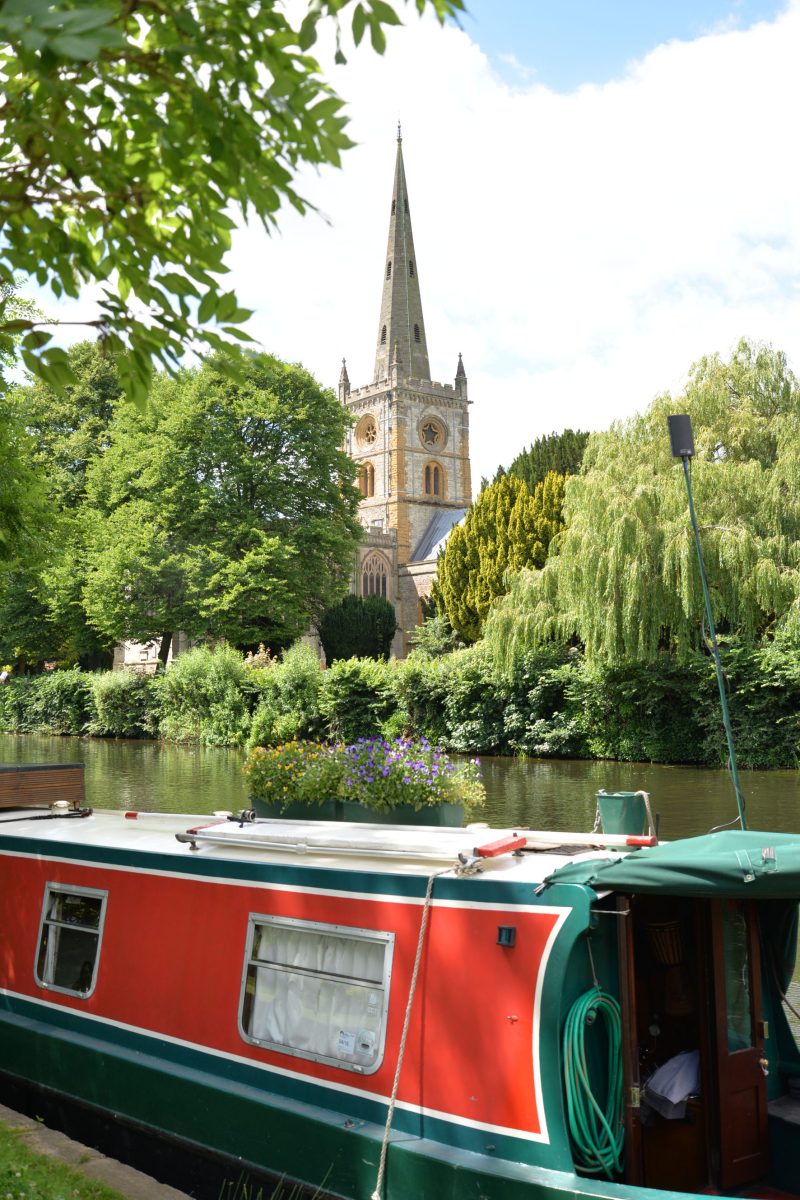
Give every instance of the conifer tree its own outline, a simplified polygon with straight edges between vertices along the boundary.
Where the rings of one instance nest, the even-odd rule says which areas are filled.
[[[513,461],[508,469],[508,474],[523,480],[532,492],[550,471],[563,475],[575,474],[579,471],[589,436],[587,432],[566,429],[560,433],[554,433],[536,439],[528,449],[520,453]]]
[[[491,604],[506,591],[508,573],[543,566],[550,542],[560,527],[564,478],[551,472],[531,493],[522,480],[506,475],[484,488],[468,512],[463,524],[453,529],[438,564],[436,596],[438,603],[459,635],[471,643],[479,638]]]

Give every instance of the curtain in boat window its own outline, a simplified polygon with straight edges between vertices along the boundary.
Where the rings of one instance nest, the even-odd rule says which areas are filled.
[[[381,1052],[384,1015],[387,941],[269,923],[255,925],[249,972],[253,986],[248,1033],[255,1040],[310,1057],[333,1060],[365,1071],[375,1067]]]

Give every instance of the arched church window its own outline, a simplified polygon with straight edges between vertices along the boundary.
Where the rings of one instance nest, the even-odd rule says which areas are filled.
[[[366,558],[362,566],[362,596],[368,596],[377,595],[387,599],[387,582],[388,574],[386,560],[380,554],[374,553]]]
[[[361,494],[366,498],[373,497],[375,490],[375,475],[373,463],[365,463],[359,468],[358,479],[358,484]]]
[[[413,260],[409,260],[409,274],[412,278],[414,276],[415,272]]]
[[[424,491],[426,495],[436,497],[444,497],[444,469],[437,463],[427,463],[424,469]]]
[[[387,280],[391,278],[392,270],[392,263],[390,259],[387,263],[386,274],[386,278]]]
[[[387,328],[385,324],[382,328],[381,333],[380,341],[382,345],[386,344],[387,332]]]
[[[415,343],[420,343],[421,339],[420,332],[420,328],[418,324],[414,324],[414,335]]]

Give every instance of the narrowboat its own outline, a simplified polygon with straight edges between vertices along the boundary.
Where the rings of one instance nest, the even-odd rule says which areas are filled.
[[[800,1022],[790,1006],[800,899],[800,835],[730,829],[673,842],[659,841],[650,825],[641,835],[484,828],[446,829],[306,821],[90,811],[68,789],[55,786],[34,788],[37,807],[24,807],[20,785],[0,814],[0,1071],[4,1076],[255,1172],[297,1181],[349,1200],[551,1200],[719,1195],[800,1196]]]

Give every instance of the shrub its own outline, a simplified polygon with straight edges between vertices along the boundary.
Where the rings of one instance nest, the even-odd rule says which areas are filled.
[[[256,698],[256,689],[241,655],[231,647],[224,644],[212,648],[200,646],[181,654],[157,682],[162,714],[160,729],[162,736],[173,741],[192,741],[207,745],[240,745],[245,742],[251,723],[250,709]]]
[[[266,667],[251,672],[261,699],[253,717],[248,745],[269,745],[294,739],[316,739],[324,733],[324,720],[320,711],[320,695],[323,679],[323,672],[317,654],[310,646],[298,643],[284,652],[280,660],[274,660]]]
[[[581,757],[586,755],[585,732],[580,718],[581,700],[576,693],[582,677],[583,662],[578,652],[559,647],[527,654],[516,664],[513,675],[500,682],[499,689],[503,702],[505,746],[512,752],[536,756]]]
[[[444,703],[447,731],[445,743],[448,749],[465,753],[501,753],[505,747],[504,716],[505,704],[493,662],[483,645],[479,645],[455,652],[445,659],[446,689]]]
[[[329,665],[338,660],[356,657],[388,658],[397,625],[394,606],[381,596],[370,596],[363,598],[350,594],[344,597],[338,604],[330,606],[324,613],[319,623],[318,632],[325,652],[326,660]]]
[[[157,736],[159,725],[159,687],[153,677],[128,670],[100,672],[89,677],[91,689],[91,710],[87,726],[88,732],[93,735],[132,738]]]
[[[326,721],[329,734],[333,740],[351,742],[360,737],[373,737],[379,734],[385,721],[398,709],[394,686],[395,666],[382,660],[353,658],[336,662],[324,672],[320,697],[320,710]]]
[[[433,659],[415,650],[404,662],[397,663],[394,676],[395,691],[399,707],[404,716],[407,727],[412,736],[426,736],[429,740],[438,744],[446,744],[449,730],[445,709],[445,702],[450,681],[448,666],[449,657]]]
[[[16,732],[38,732],[59,735],[79,735],[83,733],[89,718],[91,690],[89,677],[76,668],[12,679],[0,689],[0,721],[4,730]]]

